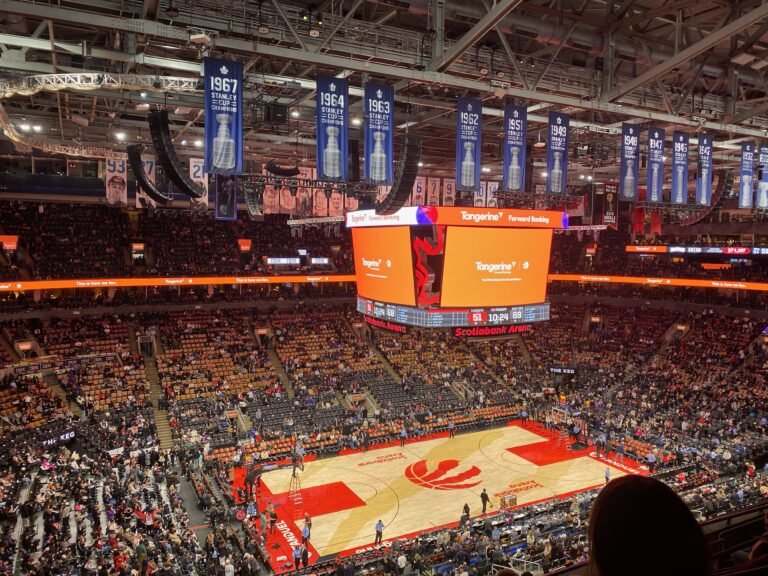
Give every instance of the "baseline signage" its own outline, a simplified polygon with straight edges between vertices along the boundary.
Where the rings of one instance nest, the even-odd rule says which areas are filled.
[[[511,100],[506,100],[504,112],[503,171],[502,190],[514,192],[523,192],[525,185],[527,111],[526,107],[512,105]]]
[[[205,171],[212,174],[229,175],[242,174],[243,142],[243,65],[239,62],[205,57],[203,66],[205,89]]]
[[[547,170],[546,193],[551,194],[565,194],[566,190],[568,158],[569,126],[569,115],[562,113],[550,112],[549,117],[547,149]]]
[[[385,320],[378,319],[364,314],[363,319],[365,323],[371,326],[391,332],[401,334],[408,334],[408,325],[399,324]]]
[[[482,101],[478,99],[459,98],[457,107],[456,172],[456,189],[462,191],[480,191],[481,159]]]
[[[709,280],[674,278],[660,278],[592,275],[560,274],[549,274],[548,281],[560,281],[586,283],[605,283],[638,284],[652,286],[685,287],[693,287],[748,290],[753,291],[768,291],[768,283],[747,282],[720,280]]]
[[[18,235],[0,235],[0,244],[5,250],[10,252],[16,250],[18,246]]]
[[[333,77],[319,76],[316,79],[317,90],[316,95],[317,121],[317,149],[316,153],[317,171],[317,179],[321,181],[346,181],[348,177],[348,97],[349,85],[347,80]]]
[[[672,203],[677,204],[685,204],[687,201],[688,179],[689,143],[689,135],[683,132],[675,131],[673,135],[672,177]]]
[[[518,325],[513,325],[474,327],[469,328],[459,327],[454,328],[453,336],[463,338],[483,338],[497,336],[504,336],[529,332],[533,327],[529,324],[522,324]]]
[[[376,185],[393,185],[394,129],[394,87],[387,85],[366,83],[364,89],[364,175],[366,182]]]
[[[550,366],[548,371],[552,374],[572,375],[576,374],[576,369],[572,367],[558,366]]]
[[[638,188],[639,150],[639,134],[640,130],[638,126],[628,123],[622,123],[620,182],[620,187],[621,200],[633,202],[637,200]]]
[[[755,158],[753,142],[742,142],[741,151],[742,152],[741,159],[740,184],[739,189],[739,208],[744,209],[751,209],[753,205],[754,175],[754,162]]]
[[[696,204],[707,206],[711,203],[712,187],[712,164],[713,142],[713,136],[708,134],[701,134],[698,139],[698,156],[696,186]]]
[[[63,443],[69,442],[75,439],[76,435],[75,429],[68,429],[67,431],[45,439],[40,442],[41,446],[45,448],[53,447]]]
[[[473,226],[482,227],[510,227],[564,229],[568,229],[568,213],[559,211],[460,207],[411,206],[402,208],[392,215],[377,215],[373,209],[346,213],[346,226],[350,228],[363,227],[441,225]]]
[[[647,144],[648,148],[647,177],[647,202],[658,203],[663,201],[664,152],[665,142],[665,133],[664,129],[652,127],[649,131]]]

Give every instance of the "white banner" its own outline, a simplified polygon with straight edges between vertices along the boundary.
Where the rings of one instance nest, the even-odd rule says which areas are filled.
[[[156,158],[153,156],[146,156],[142,155],[141,159],[143,168],[148,180],[154,185],[156,181]],[[140,208],[156,207],[157,203],[143,192],[137,184],[136,188],[135,207]]]
[[[204,158],[191,158],[189,164],[189,175],[191,180],[202,188],[203,192],[201,198],[197,199],[190,198],[190,201],[193,205],[198,206],[203,205],[208,206],[208,176],[204,169]]]
[[[108,205],[123,207],[127,206],[127,155],[123,154],[114,159],[107,159],[105,165],[105,192]]]

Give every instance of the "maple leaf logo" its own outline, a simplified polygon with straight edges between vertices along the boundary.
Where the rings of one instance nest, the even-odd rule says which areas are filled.
[[[383,93],[381,89],[378,89],[376,93],[377,98],[381,99],[383,97]]]
[[[329,88],[330,92],[334,92],[336,91],[336,87],[335,83],[331,83],[329,86]]]
[[[220,73],[223,75],[228,75],[229,71],[225,64],[220,68]]]

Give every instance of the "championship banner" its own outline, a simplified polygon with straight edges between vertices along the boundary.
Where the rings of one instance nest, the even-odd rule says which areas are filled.
[[[455,179],[443,179],[442,201],[441,206],[454,206],[456,193],[455,186]]]
[[[427,200],[426,204],[430,206],[440,206],[440,178],[427,178]]]
[[[756,208],[764,210],[768,209],[768,146],[759,146],[758,163],[758,176],[757,189]]]
[[[685,204],[687,201],[688,179],[689,143],[689,138],[688,134],[676,130],[673,134],[672,180],[671,202],[675,204]]]
[[[202,191],[202,196],[198,199],[191,198],[190,200],[192,204],[198,206],[205,205],[207,209],[208,201],[208,176],[205,171],[205,160],[202,158],[191,158],[189,162],[189,173],[190,179],[201,187]]]
[[[156,167],[157,165],[155,156],[143,155],[141,157],[142,166],[144,171],[147,176],[148,181],[155,185],[156,181]],[[137,185],[136,187],[135,200],[135,208],[154,208],[157,206],[157,202],[151,198]]]
[[[317,90],[316,94],[317,118],[317,176],[319,181],[347,181],[348,174],[348,80],[333,77],[319,76],[316,79]]]
[[[205,105],[205,171],[212,174],[233,175],[242,173],[243,143],[243,66],[240,62],[211,58],[204,58]]]
[[[107,205],[123,207],[127,206],[127,155],[120,155],[120,158],[110,159],[106,159],[105,181],[106,197]]]
[[[510,100],[505,101],[504,118],[503,163],[503,190],[515,192],[522,192],[525,185],[526,151],[527,108],[523,106],[513,106]]]
[[[640,130],[638,126],[628,123],[622,123],[620,183],[621,200],[633,202],[637,201],[638,187],[639,147],[639,134]]]
[[[366,83],[364,89],[364,177],[366,182],[376,185],[393,185],[394,131],[394,86]]]
[[[237,219],[237,196],[238,180],[236,176],[225,176],[217,174],[215,178],[215,193],[214,214],[215,220],[222,220],[233,221]]]
[[[456,154],[456,190],[465,191],[475,191],[480,190],[482,110],[482,101],[477,99],[458,98],[457,123]]]
[[[478,207],[485,207],[486,203],[486,196],[487,182],[484,181],[480,183],[480,187],[474,191],[473,198],[473,206]]]
[[[499,182],[488,182],[488,185],[486,199],[486,206],[490,208],[494,208],[498,207],[497,192],[499,188]]]
[[[567,177],[569,129],[569,115],[556,112],[549,112],[549,119],[547,149],[547,173],[546,192],[550,194],[565,194]]]
[[[618,196],[619,188],[618,183],[605,183],[602,187],[596,187],[594,199],[593,214],[593,224],[602,225],[607,225],[616,228],[618,219]]]
[[[665,141],[665,133],[664,129],[653,127],[649,129],[648,136],[647,183],[647,201],[654,203],[663,202],[664,153]]]
[[[426,196],[426,177],[422,176],[417,176],[414,182],[409,203],[410,206],[417,206],[424,205]]]
[[[710,206],[712,191],[712,166],[713,136],[703,134],[698,137],[698,156],[696,186],[696,203],[700,205]]]
[[[742,142],[741,151],[742,151],[741,162],[740,182],[739,189],[739,209],[751,209],[753,205],[754,159],[754,142]]]

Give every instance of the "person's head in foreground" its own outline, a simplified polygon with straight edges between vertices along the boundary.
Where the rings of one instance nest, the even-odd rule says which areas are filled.
[[[603,488],[594,503],[589,526],[591,576],[708,576],[710,572],[709,556],[703,532],[686,504],[665,484],[652,478],[630,475],[614,479]]]

